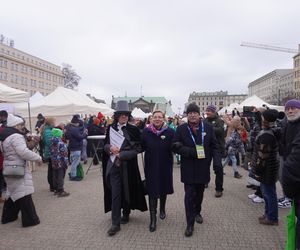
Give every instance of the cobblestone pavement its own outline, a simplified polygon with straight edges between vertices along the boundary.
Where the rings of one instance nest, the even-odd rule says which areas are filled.
[[[121,226],[121,231],[113,237],[108,237],[106,233],[110,225],[110,213],[104,215],[103,202],[103,190],[101,174],[97,166],[93,166],[82,182],[71,182],[66,178],[65,189],[71,193],[70,197],[58,198],[49,192],[46,178],[47,168],[45,164],[33,173],[35,190],[33,199],[42,224],[29,228],[22,228],[20,218],[16,221],[5,225],[0,224],[0,249],[231,249],[253,249],[258,250],[273,249],[283,249],[286,236],[285,229],[285,219],[289,209],[279,209],[280,218],[279,226],[266,226],[258,224],[257,218],[263,213],[264,205],[252,203],[246,196],[252,191],[246,188],[246,171],[239,171],[245,176],[241,179],[234,179],[230,166],[225,168],[224,186],[225,190],[222,198],[214,198],[214,185],[212,181],[205,192],[202,212],[204,219],[204,223],[195,225],[194,235],[188,239],[184,235],[185,225],[186,227],[183,198],[183,186],[180,180],[180,174],[178,166],[174,164],[174,185],[175,193],[167,198],[167,218],[163,221],[158,218],[157,230],[151,234],[148,229],[149,219],[149,212],[132,211],[129,224]],[[0,204],[1,211],[4,204]]]

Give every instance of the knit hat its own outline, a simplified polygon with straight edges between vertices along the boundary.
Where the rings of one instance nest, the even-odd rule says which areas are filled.
[[[295,99],[290,99],[292,100],[287,101],[285,105],[285,110],[286,110],[291,107],[294,107],[300,109],[300,101]]]
[[[80,120],[78,115],[74,115],[71,121],[71,123],[80,123]]]
[[[216,112],[216,107],[212,104],[208,106],[207,105],[206,111],[214,113]]]
[[[100,112],[99,111],[97,117],[99,120],[103,120],[101,119],[105,116]]]
[[[63,131],[62,130],[57,128],[53,128],[51,132],[52,132],[52,136],[55,137],[60,137],[60,139],[63,135]]]
[[[271,122],[275,122],[277,119],[279,115],[279,112],[277,110],[273,109],[269,109],[265,110],[262,114],[263,117],[266,121]]]
[[[191,112],[195,112],[199,114],[200,114],[200,110],[199,106],[194,103],[190,103],[187,107],[186,112],[187,114]]]
[[[11,114],[8,114],[7,122],[7,126],[10,127],[15,127],[17,125],[24,123],[24,120],[21,118]]]

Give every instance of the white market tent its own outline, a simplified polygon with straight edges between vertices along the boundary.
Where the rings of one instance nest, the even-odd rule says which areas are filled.
[[[14,113],[15,109],[14,110],[14,105],[11,103],[28,102],[25,104],[27,112],[28,112],[28,105],[29,97],[29,93],[16,89],[9,87],[6,85],[2,83],[0,83],[0,110],[5,110],[9,113]]]
[[[10,103],[29,102],[29,94],[26,92],[16,89],[9,87],[6,85],[2,83],[0,83],[0,102],[9,103]]]
[[[136,107],[132,110],[131,115],[135,118],[139,118],[144,119],[148,117],[148,114],[143,111],[139,108]]]
[[[95,102],[85,95],[77,91],[69,89],[63,87],[59,87],[48,95],[39,100],[35,101],[30,104],[30,109],[32,117],[36,117],[40,113],[46,116],[58,117],[65,116],[71,116],[75,114],[96,114],[100,111],[105,115],[113,115],[114,110],[110,108],[104,104],[99,104]],[[24,104],[15,104],[15,113],[28,118],[28,113]]]
[[[30,97],[29,102],[32,103],[41,99],[45,97],[38,91],[39,92],[37,92],[33,95]]]
[[[220,110],[218,112],[219,115],[224,115],[225,113],[226,112],[230,114],[235,108],[238,109],[240,105],[237,103],[233,103],[228,106],[224,107]]]
[[[262,99],[255,95],[254,95],[250,97],[249,97],[242,102],[239,106],[238,109],[239,111],[243,111],[243,107],[246,106],[253,106],[259,108],[259,107],[263,107],[265,105],[270,108],[275,109],[279,111],[284,111],[284,107],[282,106],[280,106],[272,105],[262,100]]]

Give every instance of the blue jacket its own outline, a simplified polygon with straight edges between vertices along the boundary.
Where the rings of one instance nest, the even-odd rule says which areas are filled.
[[[71,123],[66,126],[66,139],[69,140],[69,147],[70,151],[81,151],[83,143],[83,139],[87,136],[86,135],[84,132],[84,127],[76,126],[73,124]]]

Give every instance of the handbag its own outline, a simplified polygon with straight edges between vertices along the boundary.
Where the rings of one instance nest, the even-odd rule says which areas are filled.
[[[16,178],[20,178],[24,177],[25,173],[25,167],[23,166],[14,165],[12,166],[4,166],[3,171],[3,176],[5,177]]]

